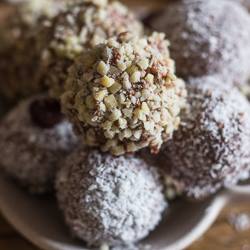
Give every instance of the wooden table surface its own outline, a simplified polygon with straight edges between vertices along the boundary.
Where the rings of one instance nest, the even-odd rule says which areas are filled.
[[[238,214],[245,213],[250,216],[250,198],[249,201],[241,204],[233,204],[224,210],[221,215],[216,222],[208,232],[198,241],[193,244],[188,250],[250,250],[250,229],[245,230],[240,232],[235,229],[229,222],[229,217],[233,214]],[[0,250],[39,250],[37,248],[27,241],[14,230],[0,215]],[[146,12],[148,8],[152,8],[156,9],[160,7],[165,4],[165,0],[157,0],[153,1],[147,0],[123,0],[139,13],[142,14]],[[0,12],[0,22],[1,20],[1,10]]]

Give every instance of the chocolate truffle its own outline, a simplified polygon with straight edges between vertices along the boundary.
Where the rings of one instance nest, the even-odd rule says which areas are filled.
[[[0,125],[0,164],[4,171],[11,177],[18,181],[23,186],[33,193],[44,193],[52,190],[55,174],[58,168],[58,162],[76,146],[77,140],[72,130],[71,124],[65,120],[64,116],[60,112],[60,106],[57,101],[43,96],[38,96],[22,102],[8,114],[2,121]]]
[[[62,210],[67,224],[72,231],[73,235],[85,241],[90,245],[100,245],[104,242],[109,245],[123,244],[127,244],[139,241],[148,235],[158,224],[167,205],[164,197],[162,184],[157,169],[149,166],[142,160],[133,156],[126,156],[114,157],[108,154],[101,153],[95,150],[89,152],[81,148],[77,150],[65,160],[64,165],[58,173],[56,181],[57,196],[60,207]]]
[[[42,29],[42,24],[46,19],[46,24],[48,24],[49,20],[53,17],[65,7],[64,1],[44,0],[24,0],[17,3],[8,3],[8,14],[4,21],[0,25],[0,34],[1,38],[0,43],[0,73],[1,77],[0,82],[0,93],[9,99],[14,100],[19,97],[28,96],[44,89],[44,85],[42,79],[43,74],[41,64],[42,51],[45,44],[42,44],[38,38]]]
[[[180,1],[175,1],[169,4],[167,9],[151,20],[151,27],[165,32],[171,44],[170,51],[173,58],[176,62],[177,68],[177,73],[184,78],[202,76],[210,74],[217,74],[224,79],[221,81],[228,84],[231,83],[238,85],[244,84],[250,73],[249,63],[250,49],[250,17],[246,10],[236,1],[220,0],[221,1],[213,0],[206,1],[202,0],[184,0]]]
[[[68,66],[71,65],[74,59],[85,50],[105,41],[106,39],[126,31],[130,31],[135,36],[140,36],[143,31],[142,25],[135,17],[125,6],[118,2],[112,2],[110,3],[106,0],[97,1],[83,1],[73,2],[67,9],[67,11],[60,13],[53,21],[51,26],[47,30],[49,41],[48,40],[49,48],[43,53],[47,56],[44,59],[44,64],[47,69],[47,77],[46,82],[51,90],[51,94],[55,97],[59,97],[62,93],[64,89],[64,84],[67,73]]]
[[[190,107],[182,114],[182,122],[180,128],[174,135],[173,140],[168,142],[162,153],[162,163],[167,169],[172,177],[183,183],[186,193],[190,196],[196,198],[202,198],[210,195],[218,191],[221,187],[237,183],[240,180],[248,177],[250,168],[250,106],[247,100],[237,89],[229,88],[219,82],[220,80],[211,76],[190,80],[188,89],[189,93],[188,102]]]
[[[152,152],[157,152],[163,142],[171,138],[173,131],[177,129],[180,121],[179,114],[185,103],[186,90],[184,82],[176,77],[174,73],[174,63],[169,56],[168,46],[168,42],[162,33],[154,33],[151,37],[137,38],[133,39],[129,33],[122,33],[118,37],[109,39],[105,44],[102,44],[82,54],[76,62],[69,70],[69,75],[65,85],[66,90],[61,99],[64,111],[73,122],[77,131],[81,136],[87,145],[101,147],[103,151],[108,151],[115,155],[119,155],[129,152],[134,152],[142,148],[150,146]]]

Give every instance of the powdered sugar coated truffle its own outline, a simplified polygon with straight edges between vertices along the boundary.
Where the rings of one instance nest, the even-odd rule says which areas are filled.
[[[85,151],[80,148],[70,156],[65,162],[64,167],[58,172],[56,184],[59,204],[63,212],[66,222],[74,235],[92,245],[100,245],[105,242],[109,245],[123,244],[127,244],[138,241],[147,236],[156,226],[162,218],[162,214],[167,205],[164,198],[163,189],[159,174],[156,169],[147,165],[143,160],[130,156],[125,156],[115,157],[95,151]]]
[[[166,144],[166,148],[163,151],[163,160],[172,177],[183,183],[187,194],[196,198],[200,198],[214,193],[223,186],[237,183],[241,179],[247,178],[249,174],[250,158],[250,107],[248,102],[242,94],[238,90],[222,87],[218,79],[211,76],[189,80],[189,94],[188,101],[191,107],[183,114],[181,127],[174,135],[173,140]]]
[[[72,130],[71,124],[65,120],[63,116],[59,113],[59,105],[52,100],[45,97],[39,96],[27,100],[22,102],[7,115],[0,124],[0,146],[1,166],[6,173],[18,181],[22,185],[26,187],[33,193],[43,193],[49,191],[53,188],[54,177],[58,167],[58,162],[76,146],[77,140]]]
[[[198,76],[202,76],[210,74],[217,74],[225,79],[226,84],[232,82],[237,85],[244,84],[250,73],[249,63],[250,47],[250,28],[250,18],[248,13],[240,4],[235,1],[221,0],[220,1],[214,0],[202,1],[204,0],[184,0],[180,1],[175,1],[167,6],[169,7],[160,15],[154,18],[151,23],[154,28],[165,32],[171,43],[170,51],[173,58],[176,62],[177,66],[177,72],[183,77]]]

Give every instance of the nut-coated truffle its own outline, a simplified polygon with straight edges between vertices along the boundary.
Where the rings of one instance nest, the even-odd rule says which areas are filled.
[[[27,96],[37,93],[46,88],[42,79],[43,75],[41,64],[42,51],[45,45],[41,43],[39,38],[44,22],[46,23],[65,7],[64,1],[56,0],[24,0],[17,3],[8,3],[8,14],[4,20],[0,25],[0,73],[1,77],[0,82],[0,93],[9,99],[14,100],[20,97]]]
[[[190,196],[196,198],[202,198],[218,191],[221,187],[237,183],[240,180],[248,177],[250,166],[250,106],[246,98],[236,89],[227,88],[226,85],[221,85],[215,77],[210,76],[196,79],[190,79],[188,88],[189,94],[188,100],[189,108],[183,113],[182,122],[180,128],[174,135],[173,140],[166,144],[166,148],[162,151],[162,160],[171,176],[183,183],[186,193]]]
[[[44,193],[52,190],[55,174],[58,168],[58,162],[77,145],[77,139],[72,130],[72,126],[64,117],[60,112],[60,106],[57,101],[44,96],[37,96],[22,102],[15,108],[3,119],[0,125],[0,161],[1,167],[8,175],[16,180],[23,186],[33,193]]]
[[[67,73],[68,66],[71,65],[74,59],[85,50],[105,41],[106,39],[126,31],[130,31],[135,36],[140,36],[143,32],[142,25],[125,6],[118,2],[108,2],[107,0],[95,1],[91,1],[77,1],[69,5],[66,11],[59,14],[45,32],[48,33],[48,42],[49,46],[45,52],[44,63],[47,72],[46,83],[50,88],[51,94],[55,97],[59,97],[62,93],[64,89],[64,84]]]
[[[142,160],[133,156],[126,156],[114,157],[108,154],[101,153],[95,150],[88,152],[80,148],[67,158],[57,176],[56,185],[58,201],[64,215],[66,223],[72,231],[73,235],[85,241],[90,245],[100,245],[104,242],[109,245],[123,244],[127,244],[139,241],[148,235],[158,224],[167,206],[163,192],[163,188],[159,174],[156,168],[151,167]]]
[[[217,74],[224,79],[223,83],[239,85],[244,84],[250,73],[249,61],[250,51],[250,17],[246,10],[237,1],[219,0],[221,1],[213,0],[204,1],[202,0],[182,0],[180,1],[174,1],[168,5],[167,9],[151,20],[151,26],[160,31],[165,32],[171,44],[170,50],[172,58],[176,61],[177,69],[177,73],[182,77],[186,78],[191,77],[204,76],[210,74]]]
[[[184,82],[175,76],[174,61],[169,57],[168,42],[162,33],[155,33],[149,37],[137,38],[133,39],[129,33],[122,33],[118,37],[109,39],[105,44],[99,45],[83,54],[69,70],[69,75],[65,85],[66,92],[61,97],[63,110],[73,122],[77,131],[81,136],[86,144],[92,146],[101,146],[102,150],[111,152],[114,155],[120,155],[129,152],[134,152],[145,147],[149,147],[153,153],[157,152],[163,142],[171,138],[173,131],[177,129],[180,121],[179,113],[185,104],[186,91]]]

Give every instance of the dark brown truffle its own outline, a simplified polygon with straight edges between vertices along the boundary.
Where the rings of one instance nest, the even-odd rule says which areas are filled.
[[[250,168],[250,105],[244,96],[237,90],[224,87],[215,77],[209,77],[189,80],[189,95],[188,99],[190,106],[182,116],[182,123],[179,130],[174,135],[173,140],[166,144],[166,148],[162,151],[162,159],[171,176],[184,184],[185,190],[189,196],[200,198],[212,194],[222,187],[228,185],[235,184],[240,180],[248,177]]]
[[[244,84],[250,73],[249,63],[250,51],[250,18],[248,13],[237,1],[219,0],[221,1],[213,0],[206,1],[202,0],[180,0],[172,3],[160,14],[150,22],[152,27],[165,32],[171,44],[170,50],[171,54],[177,65],[177,74],[185,78],[192,77],[202,76],[210,74],[217,74],[224,79],[225,84],[233,83],[237,85]]]

